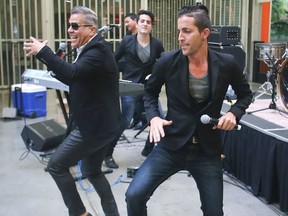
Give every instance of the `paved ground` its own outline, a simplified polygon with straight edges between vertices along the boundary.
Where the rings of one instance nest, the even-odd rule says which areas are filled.
[[[20,134],[25,124],[29,124],[42,121],[53,118],[61,122],[57,108],[55,94],[49,89],[47,106],[48,112],[47,117],[32,119],[26,119],[22,118],[15,120],[6,121],[0,120],[0,150],[1,154],[0,161],[2,165],[0,169],[0,177],[2,181],[0,185],[0,216],[10,216],[25,215],[37,216],[68,215],[60,194],[53,180],[44,170],[49,157],[40,157],[41,152],[27,152],[26,148]],[[148,214],[154,216],[201,216],[199,196],[193,177],[189,177],[185,170],[174,175],[157,189],[148,203]],[[126,130],[125,133],[130,142],[120,141],[115,150],[115,160],[119,163],[120,168],[113,171],[113,173],[106,175],[110,183],[118,205],[121,216],[127,215],[124,194],[132,178],[127,178],[127,168],[131,166],[140,166],[145,158],[140,153],[144,145],[144,141],[147,136],[147,130],[143,132],[135,139],[134,136],[137,131],[131,130]],[[277,205],[268,205],[259,198],[251,194],[248,188],[241,184],[238,180],[224,174],[224,208],[225,216],[264,216],[285,215],[278,210]],[[88,210],[94,215],[103,216],[99,199],[97,195],[86,180],[76,183]],[[1,109],[7,105],[7,92],[1,93]],[[79,175],[77,166],[71,169],[75,176]],[[103,164],[103,170],[107,169]]]

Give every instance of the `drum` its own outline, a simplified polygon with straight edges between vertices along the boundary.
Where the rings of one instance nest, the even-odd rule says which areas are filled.
[[[269,60],[269,56],[272,59],[278,60],[284,57],[285,56],[286,48],[286,44],[284,43],[259,43],[255,45],[257,56],[256,55],[257,60],[261,60],[265,61]]]
[[[288,112],[288,59],[284,59],[286,60],[283,62],[277,78],[277,93],[280,99],[280,101],[284,109]]]

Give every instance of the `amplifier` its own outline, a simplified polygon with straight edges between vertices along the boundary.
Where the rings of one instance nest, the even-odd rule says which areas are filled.
[[[212,26],[212,29],[210,35],[208,39],[208,42],[214,43],[222,45],[238,45],[240,42],[241,35],[240,28],[239,26]]]
[[[21,136],[27,148],[32,150],[41,152],[44,151],[49,150],[56,147],[62,142],[65,135],[66,131],[63,127],[52,119],[53,120],[48,120],[28,125],[25,125],[21,133]]]
[[[245,72],[246,58],[246,54],[244,50],[241,47],[237,46],[225,46],[217,45],[209,43],[208,44],[209,48],[210,48],[218,52],[230,54],[234,56],[237,60],[237,63],[243,72],[244,74]]]

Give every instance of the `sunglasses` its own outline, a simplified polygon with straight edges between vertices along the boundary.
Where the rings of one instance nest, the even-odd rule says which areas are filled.
[[[76,31],[80,28],[78,27],[89,27],[94,25],[90,24],[84,24],[72,23],[68,23],[68,28],[72,27],[73,30]]]

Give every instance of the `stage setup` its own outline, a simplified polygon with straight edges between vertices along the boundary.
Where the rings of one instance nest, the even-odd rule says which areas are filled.
[[[279,43],[255,45],[258,52],[258,60],[265,62],[269,68],[267,72],[267,81],[254,91],[254,100],[243,117],[240,122],[242,129],[222,133],[223,139],[224,168],[250,187],[254,195],[264,198],[268,204],[279,203],[280,210],[284,212],[288,212],[288,105],[288,72],[287,45]],[[224,102],[222,109],[223,113],[227,112],[232,103],[231,102]]]
[[[276,205],[284,213],[288,213],[288,47],[287,43],[260,43],[255,45],[255,54],[258,61],[264,62],[267,67],[266,75],[267,79],[264,83],[250,83],[254,95],[253,101],[240,121],[241,130],[222,131],[223,149],[223,167],[225,172],[243,182],[256,197],[241,193],[242,187],[237,191],[226,182],[228,175],[224,175],[224,191],[225,211],[227,215],[251,216],[256,212],[264,216],[272,215],[266,204]],[[69,87],[53,78],[48,71],[28,69],[22,75],[24,84],[43,86],[51,89],[48,95],[49,108],[46,115],[46,88],[43,92],[38,89],[34,91],[30,89],[25,90],[22,84],[18,90],[14,89],[14,99],[20,107],[15,107],[25,114],[24,116],[32,117],[30,110],[25,106],[25,102],[32,102],[32,108],[44,112],[34,115],[26,125],[26,117],[24,122],[0,122],[0,127],[5,124],[5,139],[9,133],[10,140],[2,140],[3,145],[0,145],[0,150],[4,152],[13,152],[17,150],[21,161],[27,157],[26,161],[19,166],[11,154],[5,154],[1,158],[2,164],[12,164],[14,172],[7,166],[4,178],[8,186],[13,178],[25,183],[25,187],[21,184],[13,184],[15,191],[25,191],[17,196],[10,196],[11,190],[7,188],[2,197],[13,197],[13,202],[8,199],[4,205],[6,212],[16,211],[15,215],[19,214],[17,210],[26,209],[24,215],[35,214],[42,215],[48,202],[55,215],[61,215],[60,211],[65,211],[62,205],[62,198],[55,199],[55,194],[59,195],[54,184],[43,170],[42,164],[36,163],[27,156],[30,151],[37,158],[36,152],[43,156],[46,151],[59,145],[65,135],[72,125],[72,121],[69,115]],[[137,132],[129,129],[125,130],[124,141],[115,147],[115,158],[120,165],[119,169],[113,170],[106,176],[113,186],[117,183],[117,187],[113,187],[114,192],[122,216],[126,214],[125,192],[130,181],[120,181],[127,171],[127,167],[141,166],[146,157],[140,156],[148,134],[148,127]],[[151,210],[153,215],[176,215],[180,212],[173,213],[176,210],[181,211],[180,215],[201,215],[198,193],[190,193],[178,202],[176,207],[170,204],[176,202],[175,197],[183,197],[183,191],[188,190],[185,181],[192,183],[189,174],[180,172],[166,181],[164,185],[160,185],[159,193],[155,191],[156,200],[151,199]],[[213,26],[209,43],[209,47],[217,51],[234,55],[245,74],[245,61],[246,55],[240,44],[240,27]],[[135,95],[143,93],[144,89],[143,85],[124,80],[119,80],[119,89],[120,95]],[[237,96],[229,93],[228,89],[226,98],[223,102],[222,114],[227,112]],[[164,90],[159,97],[164,110],[167,100]],[[27,202],[23,202],[31,192],[31,188],[38,192],[29,197],[29,205],[35,205],[27,209]],[[63,114],[63,123],[67,127],[62,129],[62,120],[54,121],[58,111]],[[82,196],[86,196],[86,202],[101,204],[99,199],[95,202],[90,202],[90,198],[84,190]],[[260,206],[256,196],[265,201],[265,206]],[[50,190],[45,200],[42,195],[46,192],[47,188]],[[19,209],[8,206],[17,203]],[[39,190],[34,188],[40,185],[46,185]],[[16,148],[10,143],[16,143],[21,148]],[[92,206],[95,212],[102,208]],[[62,94],[67,100],[67,110]],[[41,107],[33,99],[39,99]],[[60,108],[54,103],[57,98]],[[26,93],[26,98],[22,99],[22,93]],[[197,207],[191,209],[191,202]],[[56,90],[56,94],[51,94],[52,90]],[[39,93],[43,93],[43,97],[39,98]],[[37,178],[30,178],[35,176],[38,169]],[[37,179],[42,175],[41,181]],[[141,134],[143,130],[147,133]],[[136,138],[140,134],[140,139]],[[255,203],[259,206],[255,208]],[[63,95],[60,91],[64,91]]]

